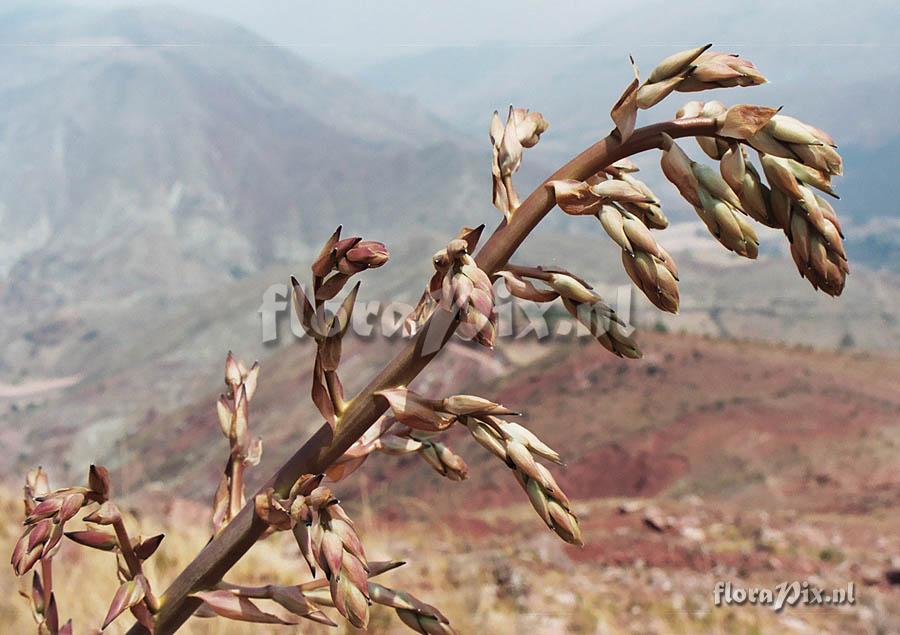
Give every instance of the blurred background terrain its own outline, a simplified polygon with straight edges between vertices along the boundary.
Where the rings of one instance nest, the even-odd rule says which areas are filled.
[[[277,342],[263,344],[258,311],[266,288],[303,272],[333,226],[389,244],[394,258],[385,268],[364,276],[363,299],[415,301],[430,273],[429,255],[462,226],[500,220],[490,201],[488,116],[512,104],[541,111],[552,126],[526,158],[516,184],[522,193],[611,128],[608,109],[630,78],[629,52],[646,74],[665,54],[708,41],[753,60],[771,84],[702,97],[775,105],[834,134],[845,160],[846,176],[836,180],[852,272],[841,299],[819,295],[796,274],[781,233],[760,228],[761,257],[751,263],[725,253],[660,174],[651,155],[636,160],[673,224],[659,238],[680,264],[681,315],[665,317],[639,301],[634,314],[645,359],[625,364],[584,338],[502,340],[492,355],[455,342],[417,383],[423,393],[478,392],[528,412],[527,424],[567,458],[560,479],[585,519],[587,547],[578,551],[551,543],[510,476],[462,436],[449,441],[472,467],[469,482],[446,484],[419,461],[377,457],[340,489],[385,554],[411,559],[407,585],[428,601],[454,594],[445,607],[464,632],[900,632],[900,546],[898,539],[900,488],[900,221],[896,168],[900,155],[896,3],[872,2],[863,8],[808,2],[753,7],[711,1],[673,12],[658,0],[623,5],[526,3],[399,3],[391,8],[345,2],[257,7],[199,0],[181,5],[0,2],[0,441],[0,478],[13,498],[25,468],[41,462],[56,485],[80,482],[89,462],[108,464],[131,505],[150,500],[153,518],[174,528],[171,567],[160,571],[162,584],[205,538],[178,532],[186,518],[203,518],[227,450],[214,421],[224,352],[262,361],[261,389],[253,409],[253,429],[264,437],[264,461],[250,476],[257,485],[320,423],[308,399],[311,348],[283,328]],[[523,248],[519,262],[565,266],[607,290],[629,282],[599,224],[553,213]],[[848,609],[757,610],[711,607],[711,589],[717,579],[769,582],[815,578],[824,586],[858,582],[861,602]],[[382,338],[350,343],[342,376],[350,388],[360,388],[401,342]],[[686,97],[676,94],[642,119],[668,118]],[[9,620],[27,618],[24,602],[0,609]],[[438,487],[446,507],[425,506]],[[519,537],[519,551],[508,551],[510,532]]]

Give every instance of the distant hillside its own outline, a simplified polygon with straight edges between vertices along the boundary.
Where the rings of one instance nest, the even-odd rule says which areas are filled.
[[[834,180],[842,199],[836,207],[849,224],[882,226],[900,216],[900,186],[893,174],[900,146],[900,128],[895,113],[900,106],[900,78],[887,25],[896,20],[896,6],[889,2],[866,3],[865,10],[832,4],[827,11],[818,11],[820,3],[810,1],[762,4],[744,12],[731,3],[699,2],[676,12],[663,0],[644,0],[608,7],[608,18],[600,25],[583,24],[583,33],[554,46],[493,44],[437,49],[381,62],[359,73],[371,86],[414,97],[470,135],[486,135],[490,112],[511,103],[541,111],[552,124],[541,145],[561,159],[583,148],[611,129],[608,111],[632,76],[627,57],[632,53],[645,78],[658,60],[675,51],[711,41],[716,49],[737,52],[756,63],[771,83],[760,87],[672,95],[656,109],[640,114],[640,121],[650,122],[673,116],[679,106],[690,99],[720,99],[727,103],[759,103],[785,107],[785,111],[831,132],[845,158],[846,176]],[[851,258],[872,263],[897,262],[900,252],[895,243],[849,243]],[[655,169],[645,177],[662,199],[669,216],[684,219],[693,213]],[[692,142],[684,146],[695,159],[703,156]],[[644,164],[656,166],[658,160],[648,152]],[[645,19],[652,15],[664,15],[666,19]],[[578,16],[570,15],[567,30]],[[548,40],[559,36],[548,29]]]
[[[692,492],[765,506],[778,501],[821,511],[853,511],[895,505],[898,488],[896,454],[900,392],[892,380],[900,370],[899,359],[867,354],[817,352],[797,347],[720,340],[686,335],[642,333],[639,339],[646,354],[643,360],[630,362],[617,359],[588,340],[546,343],[508,342],[495,355],[454,345],[418,381],[419,390],[434,397],[456,391],[481,393],[527,413],[524,422],[564,456],[568,467],[558,470],[564,487],[577,499],[613,496],[649,496]],[[214,487],[221,457],[227,448],[216,426],[213,393],[170,414],[148,411],[105,460],[122,470],[130,491],[159,488],[202,499]],[[253,479],[264,479],[320,424],[307,395],[311,350],[297,345],[264,363],[258,400],[253,407],[254,432],[264,437],[265,457]],[[461,432],[453,431],[447,442],[469,462],[476,482],[492,484],[477,489],[484,504],[508,502],[519,490],[505,469]],[[434,476],[418,459],[375,456],[366,468],[376,494],[407,495],[415,495]],[[350,346],[346,375],[354,386],[365,380],[392,347],[382,342]],[[464,483],[445,491],[457,503],[471,499],[474,483]],[[82,429],[72,438],[82,442],[90,436]]]
[[[161,8],[109,12],[27,7],[0,20],[0,37],[11,45],[0,62],[0,217],[6,231],[0,234],[0,442],[15,450],[0,459],[0,476],[39,460],[72,470],[91,460],[130,465],[153,480],[186,456],[178,437],[218,388],[222,355],[230,348],[245,358],[275,359],[274,383],[290,398],[290,412],[273,403],[271,415],[290,419],[266,460],[318,422],[307,402],[307,350],[287,352],[261,342],[259,310],[264,290],[296,273],[303,276],[314,251],[335,225],[387,242],[394,258],[383,270],[365,276],[362,299],[414,301],[430,273],[429,255],[463,224],[496,224],[501,216],[489,204],[488,148],[482,126],[470,138],[405,98],[393,98],[316,68],[234,26]],[[752,264],[726,254],[691,215],[691,226],[676,223],[658,237],[679,261],[682,283],[682,315],[670,319],[638,301],[636,318],[641,327],[813,345],[894,351],[900,349],[898,281],[887,258],[854,259],[845,296],[837,301],[814,293],[784,256],[784,236],[764,230],[761,261]],[[596,223],[554,212],[516,257],[517,262],[568,266],[614,297],[616,285],[629,285],[616,250]],[[547,172],[567,137],[565,120],[550,115],[552,128],[527,159],[516,181],[524,192]],[[393,345],[379,341],[355,350],[349,388],[364,382]],[[190,475],[210,479],[217,447],[203,439]],[[849,240],[891,245],[878,219],[847,233]],[[596,120],[581,119],[585,136],[604,131],[607,125],[604,113]],[[450,376],[469,376],[474,362],[468,358]],[[676,220],[680,209],[676,202],[666,211]],[[510,98],[519,103],[515,86],[507,82]],[[197,46],[149,46],[159,42]]]
[[[92,343],[72,342],[66,345],[71,355],[98,369],[59,391],[0,398],[0,441],[21,450],[0,460],[0,478],[37,461],[77,471],[77,466],[98,459],[137,475],[131,489],[149,481],[204,482],[215,477],[221,448],[212,405],[221,385],[221,361],[228,348],[246,359],[263,359],[263,385],[253,417],[268,445],[262,472],[271,469],[321,422],[308,397],[312,353],[308,342],[297,343],[283,322],[278,345],[262,345],[258,311],[264,289],[274,283],[284,283],[292,272],[303,276],[308,263],[274,267],[231,284],[178,300],[179,311],[169,310],[164,320],[129,318],[136,330],[114,331],[116,345],[91,361],[85,357]],[[873,350],[892,356],[900,349],[900,303],[895,276],[858,267],[839,301],[814,292],[783,256],[765,256],[753,264],[726,253],[713,240],[676,226],[667,242],[679,265],[683,303],[679,316],[665,316],[640,297],[632,311],[639,328],[638,339],[652,364],[668,350],[686,346],[727,352],[724,358],[738,370],[752,365],[785,364],[796,354],[792,379],[820,366],[830,373]],[[419,384],[438,393],[450,389],[483,392],[487,385],[523,382],[544,364],[538,358],[562,360],[568,355],[583,355],[602,364],[604,374],[626,372],[636,381],[646,364],[620,364],[586,338],[575,344],[557,338],[540,347],[529,336],[523,340],[502,338],[494,355],[456,346],[425,372]],[[518,257],[517,262],[565,266],[597,283],[598,290],[611,301],[617,300],[617,285],[628,285],[616,251],[598,228],[578,236],[539,232]],[[394,243],[395,258],[384,269],[363,276],[362,300],[413,302],[428,277],[429,262],[420,256],[439,247],[440,237],[424,235],[409,243]],[[402,343],[377,337],[347,342],[343,375],[348,392],[361,388]],[[675,364],[659,382],[659,390],[692,393]],[[845,354],[809,353],[773,344],[777,339],[821,349],[848,348]],[[715,368],[701,365],[694,369],[697,386],[722,374],[723,362]],[[681,333],[703,334],[716,338],[737,338],[747,343],[720,343]],[[550,372],[551,389],[563,391],[569,380]],[[849,386],[863,386],[865,373],[848,377]],[[890,368],[891,360],[871,362],[866,368]],[[625,404],[631,397],[624,391],[613,400]],[[544,414],[541,425],[551,425],[555,416]],[[651,333],[658,330],[671,332],[662,340]]]
[[[425,225],[448,233],[491,214],[488,146],[471,149],[467,141],[410,99],[391,97],[315,66],[235,25],[162,7],[101,11],[53,5],[28,5],[2,15],[0,40],[7,44],[0,62],[0,277],[0,371],[3,375],[92,372],[103,353],[148,329],[147,317],[159,321],[180,313],[181,298],[230,282],[268,266],[308,257],[339,222],[350,232],[388,241]],[[523,178],[543,171],[532,160]]]

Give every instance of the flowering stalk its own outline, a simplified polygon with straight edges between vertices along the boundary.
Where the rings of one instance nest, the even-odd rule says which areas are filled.
[[[466,229],[434,257],[435,273],[410,321],[417,335],[357,396],[347,400],[336,372],[358,285],[346,296],[338,313],[327,317],[323,303],[336,297],[352,276],[387,261],[385,246],[358,238],[341,239],[339,227],[313,264],[312,302],[294,279],[294,298],[301,323],[317,344],[311,396],[326,422],[269,480],[250,505],[242,505],[244,460],[238,464],[235,447],[244,458],[247,397],[243,373],[233,374],[231,402],[224,405],[233,454],[225,474],[228,522],[164,593],[157,617],[146,615],[156,607],[145,578],[129,565],[105,623],[129,607],[139,621],[129,632],[173,633],[197,608],[237,618],[285,624],[279,617],[262,613],[240,589],[218,587],[223,576],[257,540],[275,529],[291,529],[312,568],[317,565],[328,577],[309,592],[327,587],[332,604],[355,625],[365,625],[369,599],[386,598],[410,627],[422,633],[447,633],[437,612],[391,590],[373,592],[365,574],[372,574],[352,527],[330,495],[315,482],[335,465],[351,466],[366,457],[366,445],[355,447],[390,405],[399,423],[417,431],[378,439],[383,449],[415,447],[440,472],[454,460],[430,438],[457,421],[466,425],[479,442],[507,462],[545,523],[569,543],[580,544],[581,534],[567,498],[535,456],[556,460],[555,454],[526,430],[497,417],[508,412],[486,400],[427,400],[405,389],[457,331],[490,348],[495,330],[492,281],[501,276],[512,293],[538,301],[559,300],[611,351],[626,358],[641,356],[622,323],[581,278],[561,270],[508,266],[512,254],[556,204],[572,215],[594,215],[621,249],[625,271],[654,304],[665,311],[678,311],[677,268],[649,230],[667,226],[656,196],[631,174],[635,171],[627,157],[654,148],[663,149],[662,169],[716,237],[727,248],[747,258],[756,258],[758,242],[749,218],[782,227],[791,242],[791,252],[802,275],[832,296],[841,293],[848,268],[840,241],[840,227],[833,210],[810,187],[830,193],[830,176],[842,173],[843,165],[828,134],[770,108],[748,105],[721,108],[713,104],[683,109],[678,119],[635,129],[637,113],[654,105],[674,91],[689,92],[732,86],[753,86],[767,81],[750,62],[703,46],[665,58],[641,84],[638,72],[610,113],[616,130],[562,166],[521,203],[512,182],[526,148],[534,146],[548,126],[541,114],[510,107],[505,125],[496,113],[491,122],[493,201],[505,218],[476,254],[482,228]],[[60,534],[43,520],[69,518],[85,501],[85,493],[72,488],[38,504],[13,558],[17,572],[31,568]],[[683,137],[700,137],[705,151],[720,162],[720,172],[689,160],[673,140]],[[740,146],[759,151],[771,189],[766,189]],[[91,535],[78,538],[106,549],[108,538]],[[112,548],[128,551],[126,541],[117,538]]]
[[[256,466],[261,459],[262,447],[261,438],[251,439],[249,431],[249,404],[256,392],[260,367],[257,361],[249,369],[229,351],[225,364],[225,376],[226,392],[222,394],[217,402],[217,412],[221,431],[229,442],[230,450],[222,478],[216,492],[213,504],[213,526],[216,533],[235,516],[245,504],[244,473],[246,466]]]
[[[374,397],[376,392],[408,383],[420,373],[440,350],[453,333],[456,324],[450,312],[437,311],[432,314],[410,342],[398,354],[348,405],[341,417],[341,425],[335,429],[325,424],[269,479],[266,486],[286,495],[299,475],[321,473],[342,456],[371,426],[388,406]],[[656,124],[635,130],[625,142],[620,141],[617,134],[612,134],[594,144],[558,170],[522,202],[508,222],[502,221],[474,258],[478,267],[490,275],[501,270],[518,247],[555,205],[555,198],[547,183],[552,180],[572,179],[584,180],[616,161],[661,145],[663,132],[674,138],[689,136],[715,136],[718,126],[713,118],[693,118]],[[266,525],[257,518],[252,507],[248,504],[172,583],[162,596],[156,632],[162,635],[174,632],[200,605],[189,597],[193,591],[213,586],[266,531]],[[147,632],[137,623],[129,632],[133,635]]]

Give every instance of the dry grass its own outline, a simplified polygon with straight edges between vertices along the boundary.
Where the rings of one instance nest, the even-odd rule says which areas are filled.
[[[664,635],[695,633],[869,633],[880,624],[889,629],[896,626],[897,599],[890,589],[862,588],[860,605],[847,610],[796,608],[775,615],[770,609],[746,607],[714,608],[710,592],[717,579],[764,585],[778,578],[804,578],[787,569],[791,552],[804,549],[808,538],[786,539],[783,570],[743,573],[731,569],[699,570],[677,563],[666,564],[666,553],[678,553],[685,543],[676,535],[657,534],[641,526],[640,518],[618,516],[611,501],[579,506],[578,512],[585,520],[586,549],[569,548],[539,525],[527,503],[450,517],[439,513],[421,500],[402,501],[420,520],[399,522],[382,520],[369,508],[355,511],[368,552],[373,559],[399,558],[410,563],[378,581],[408,591],[444,610],[460,633],[537,634],[654,633]],[[114,591],[112,555],[66,546],[56,560],[56,586],[63,615],[74,619],[77,634],[97,626]],[[168,536],[157,554],[146,565],[149,578],[161,587],[189,562],[206,541],[208,518],[202,511],[179,522],[129,519],[129,526],[141,526],[147,534],[163,529]],[[277,536],[256,545],[227,578],[246,584],[306,581],[308,573],[292,542]],[[194,634],[327,633],[357,633],[350,626],[328,629],[308,622],[296,627],[274,627],[217,620],[192,619],[181,632]],[[0,620],[6,633],[34,633],[26,602],[13,591],[17,583],[6,566],[0,576]],[[753,526],[734,522],[708,532],[708,540],[699,549],[725,561],[729,554],[753,553]],[[367,633],[386,635],[409,633],[389,610],[375,606]],[[853,579],[845,567],[828,565],[819,572],[828,584]],[[610,563],[607,553],[622,539],[632,540],[627,562]],[[0,548],[9,553],[18,527],[10,522],[0,528]],[[8,494],[0,496],[1,509],[7,518],[20,515],[19,502]],[[110,626],[109,633],[122,633],[130,620]],[[664,552],[653,551],[665,542]]]

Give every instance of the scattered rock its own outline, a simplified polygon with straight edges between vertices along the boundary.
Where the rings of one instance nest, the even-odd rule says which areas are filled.
[[[890,568],[885,571],[884,576],[887,582],[892,585],[900,585],[900,568]]]
[[[657,508],[648,508],[645,513],[643,519],[644,524],[651,529],[659,532],[663,532],[670,528],[674,525],[674,519],[671,517],[663,515]]]
[[[759,529],[756,533],[756,548],[763,551],[774,552],[784,550],[787,544],[783,532],[764,526]]]
[[[634,513],[639,511],[644,508],[645,504],[643,501],[635,500],[626,500],[621,503],[618,508],[618,512],[621,514],[625,514]]]
[[[700,528],[691,526],[681,527],[680,533],[683,537],[693,542],[704,542],[706,539],[706,533]]]

